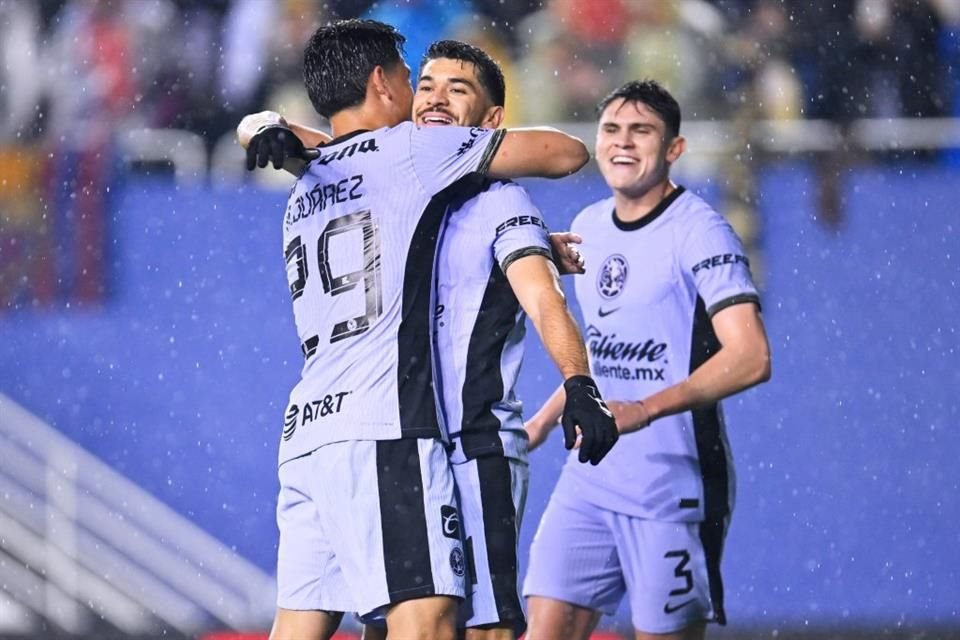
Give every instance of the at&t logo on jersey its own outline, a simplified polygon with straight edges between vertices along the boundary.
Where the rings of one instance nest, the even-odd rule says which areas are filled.
[[[284,421],[283,440],[288,441],[292,438],[297,428],[308,424],[317,419],[326,417],[340,412],[343,407],[344,398],[353,392],[337,392],[332,394],[327,394],[323,398],[299,405],[295,403],[291,404],[286,411]]]
[[[628,273],[628,264],[626,258],[619,254],[615,254],[608,257],[603,263],[600,268],[597,283],[597,287],[598,291],[603,298],[609,300],[615,298],[621,294],[624,288]]]
[[[295,404],[291,404],[286,412],[284,421],[283,438],[287,442],[294,434],[297,426],[297,422],[299,414],[299,407]]]

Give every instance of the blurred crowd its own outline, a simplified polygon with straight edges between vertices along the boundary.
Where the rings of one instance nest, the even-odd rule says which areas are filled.
[[[676,94],[688,120],[726,118],[745,105],[760,118],[824,118],[843,122],[862,117],[934,117],[960,114],[960,0],[497,0],[21,0],[0,0],[0,144],[91,135],[120,126],[185,129],[202,135],[211,145],[234,127],[241,114],[270,107],[309,121],[316,121],[300,85],[301,48],[316,26],[335,18],[371,17],[395,24],[407,37],[407,55],[414,70],[428,43],[442,37],[465,40],[483,47],[502,63],[508,83],[508,124],[591,120],[597,100],[626,79],[654,77]]]

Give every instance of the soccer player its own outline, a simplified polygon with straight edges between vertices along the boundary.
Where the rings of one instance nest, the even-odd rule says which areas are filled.
[[[404,37],[389,25],[352,19],[319,28],[306,47],[304,78],[313,107],[330,121],[333,139],[320,149],[320,156],[305,166],[291,193],[284,218],[283,235],[289,285],[305,363],[286,412],[280,451],[278,609],[271,636],[276,640],[330,638],[346,610],[366,616],[383,614],[394,638],[454,638],[457,598],[463,598],[466,559],[460,537],[451,535],[450,525],[457,518],[455,487],[434,399],[430,331],[435,309],[431,298],[436,239],[449,204],[469,198],[485,185],[484,179],[531,175],[557,178],[579,169],[587,159],[581,142],[554,130],[509,131],[462,127],[418,128],[409,122],[413,96],[401,50]],[[588,459],[599,461],[616,439],[612,419],[586,376],[573,375],[566,382],[571,393],[569,430],[581,429]],[[264,139],[287,146],[294,140],[289,130],[273,125],[255,135],[249,144],[256,149]]]
[[[684,153],[685,141],[680,135],[681,110],[673,97],[654,80],[624,84],[601,102],[595,157],[613,196],[582,209],[571,228],[585,238],[580,250],[597,277],[577,277],[574,289],[583,314],[592,372],[618,421],[622,442],[596,467],[566,463],[536,532],[523,591],[528,600],[529,640],[587,640],[601,614],[613,614],[625,594],[628,598],[637,639],[690,640],[704,638],[706,621],[725,622],[720,558],[734,497],[733,471],[720,400],[770,378],[770,357],[757,294],[741,242],[724,219],[703,200],[670,180],[670,166]],[[532,448],[542,443],[562,412],[564,395],[561,387],[526,425]]]
[[[451,441],[450,452],[458,491],[468,560],[471,596],[461,608],[460,625],[467,628],[467,638],[512,638],[526,627],[517,589],[517,535],[527,488],[527,441],[514,388],[522,358],[525,311],[529,316],[564,378],[588,373],[587,357],[579,331],[566,306],[551,259],[551,251],[544,220],[523,189],[511,182],[488,182],[484,191],[474,198],[451,206],[438,252],[435,327],[441,398]],[[422,127],[458,125],[498,128],[502,120],[505,95],[503,75],[495,61],[480,49],[461,42],[441,41],[432,44],[424,57],[413,104],[414,123]],[[326,134],[290,122],[302,140],[312,145],[327,138]],[[458,536],[461,523],[451,511],[449,534]],[[261,113],[251,122],[280,121],[277,114]],[[368,628],[364,638],[382,637],[381,627]]]

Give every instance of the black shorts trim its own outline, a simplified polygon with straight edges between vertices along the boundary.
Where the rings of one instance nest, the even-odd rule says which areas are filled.
[[[385,574],[390,603],[436,594],[430,552],[430,543],[423,500],[424,490],[418,444],[418,439],[379,440],[376,445],[378,484]],[[424,575],[429,576],[429,581],[424,582]]]
[[[526,622],[518,592],[517,521],[517,512],[513,501],[512,474],[509,460],[501,455],[478,457],[476,461],[483,517],[488,569],[490,574],[495,604],[500,624],[512,624],[518,637],[526,630]]]
[[[721,625],[726,625],[726,616],[724,606],[724,590],[720,566],[725,536],[725,521],[716,519],[709,519],[700,523],[699,535],[704,552],[711,601],[714,613],[713,621]]]

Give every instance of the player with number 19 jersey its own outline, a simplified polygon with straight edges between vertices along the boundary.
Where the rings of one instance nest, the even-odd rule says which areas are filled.
[[[349,440],[383,440],[442,437],[432,385],[430,329],[433,320],[432,281],[437,236],[449,201],[478,192],[504,131],[461,127],[418,128],[408,121],[394,127],[348,134],[320,147],[320,158],[310,162],[289,197],[283,224],[283,246],[297,329],[305,362],[285,413],[279,464],[309,453],[326,444]]]

